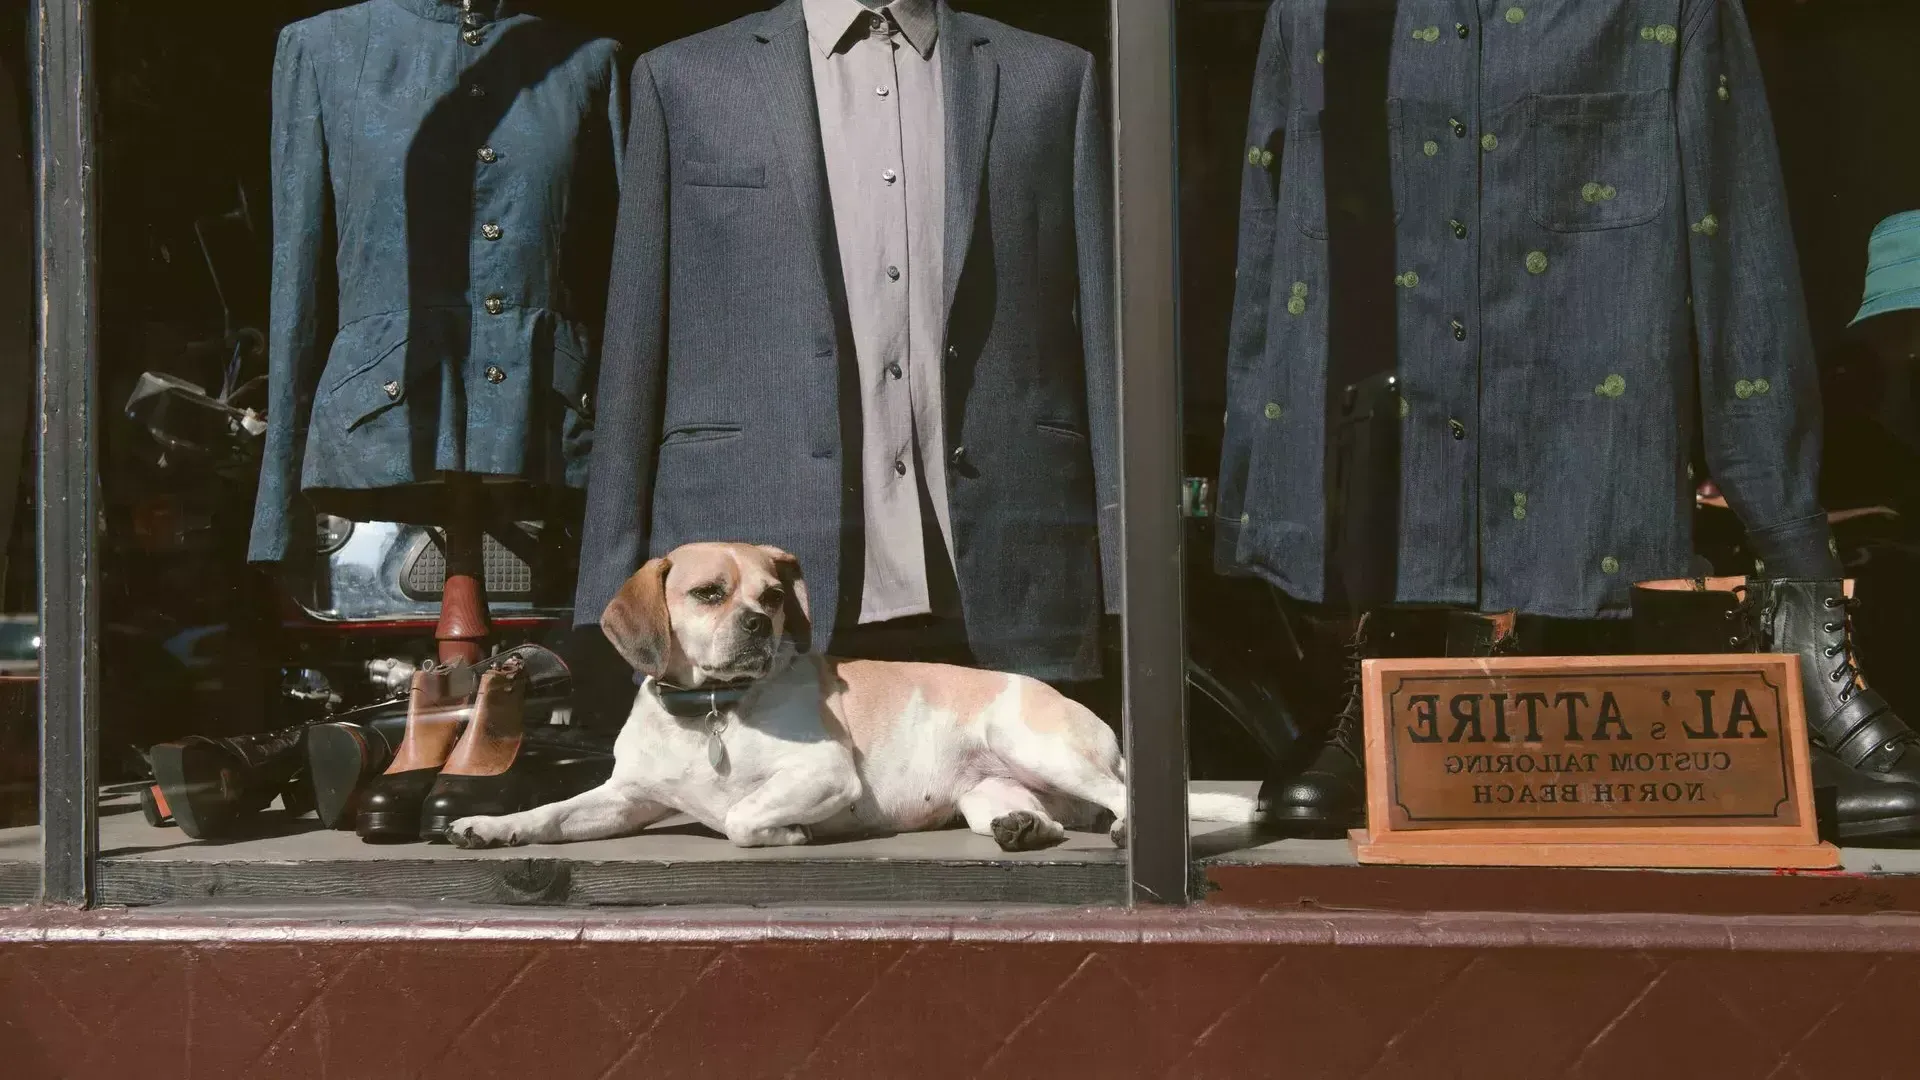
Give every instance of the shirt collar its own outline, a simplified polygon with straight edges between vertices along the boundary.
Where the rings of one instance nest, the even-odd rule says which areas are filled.
[[[870,9],[856,0],[802,0],[809,37],[823,56],[830,55],[845,38],[858,19],[872,11],[886,10],[892,13],[909,45],[924,58],[930,58],[937,42],[939,22],[936,0],[893,0],[879,9]]]
[[[398,6],[419,17],[437,21],[453,23],[461,21],[463,13],[459,0],[393,0]],[[484,23],[503,19],[514,13],[520,5],[509,0],[473,0],[471,7],[472,13]]]

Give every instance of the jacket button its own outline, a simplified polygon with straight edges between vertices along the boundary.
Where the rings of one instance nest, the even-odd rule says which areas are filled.
[[[485,298],[483,305],[488,314],[499,315],[505,310],[505,300],[496,294]]]
[[[1460,421],[1456,419],[1449,419],[1448,424],[1449,430],[1453,438],[1457,441],[1461,441],[1465,439],[1466,433],[1465,425]]]
[[[584,413],[591,413],[591,399],[590,394],[583,393],[579,400],[580,410]]]
[[[1456,219],[1450,219],[1449,224],[1454,236],[1459,239],[1465,239],[1469,233],[1464,223]]]
[[[887,374],[891,379],[898,380],[903,378],[903,370],[900,364],[897,362],[890,362],[885,369]]]
[[[956,346],[948,345],[945,351],[945,356],[948,361],[957,361],[959,357],[958,351]]]
[[[903,459],[896,459],[893,466],[896,475],[903,476],[907,474],[908,468]]]
[[[953,468],[962,468],[967,464],[968,452],[966,447],[961,446],[955,448],[950,455],[950,463]]]
[[[502,227],[496,223],[488,222],[482,226],[481,232],[483,237],[489,241],[497,241],[502,237],[503,233]]]
[[[469,46],[477,46],[482,43],[483,37],[480,31],[476,29],[468,29],[462,32],[462,38]]]
[[[1467,334],[1466,328],[1463,323],[1456,319],[1450,323],[1453,335],[1457,341],[1465,341]]]
[[[506,374],[501,368],[496,365],[488,365],[484,372],[484,376],[489,383],[498,384],[504,382],[506,378]]]
[[[401,386],[398,381],[388,381],[382,385],[382,389],[390,399],[396,399],[400,396]]]
[[[497,152],[491,146],[483,146],[477,152],[477,156],[479,161],[490,164],[496,162],[498,158]]]
[[[1464,138],[1468,132],[1463,122],[1456,118],[1449,118],[1448,123],[1454,135],[1458,138]]]
[[[474,84],[469,87],[468,93],[470,97],[477,98],[482,98],[486,96],[486,91],[484,87],[478,84]]]
[[[1463,40],[1467,39],[1470,35],[1470,29],[1465,23],[1456,23],[1455,28],[1457,37]]]

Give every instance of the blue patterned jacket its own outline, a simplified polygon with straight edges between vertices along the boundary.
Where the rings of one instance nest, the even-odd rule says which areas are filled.
[[[624,129],[625,90],[615,45],[518,12],[502,0],[479,0],[465,24],[459,5],[437,0],[371,0],[287,26],[280,37],[273,89],[273,241],[269,427],[249,555],[259,561],[282,559],[297,532],[312,528],[293,513],[298,490],[355,516],[418,520],[443,470],[486,474],[544,488],[584,485],[598,344]]]
[[[1771,120],[1744,12],[1738,0],[1400,0],[1389,74],[1389,130],[1396,209],[1398,360],[1402,418],[1399,600],[1585,618],[1624,610],[1632,581],[1687,573],[1691,554],[1690,453],[1699,429],[1711,472],[1770,566],[1827,566],[1829,534],[1817,497],[1820,439],[1818,387]],[[1325,0],[1276,0],[1268,16],[1252,102],[1229,375],[1229,414],[1220,483],[1220,566],[1263,577],[1306,601],[1324,598],[1327,206],[1320,149]]]

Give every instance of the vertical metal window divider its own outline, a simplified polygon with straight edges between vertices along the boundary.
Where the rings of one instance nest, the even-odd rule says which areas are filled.
[[[36,189],[36,281],[39,333],[36,367],[39,402],[37,529],[39,547],[42,884],[42,902],[85,907],[95,899],[97,828],[99,574],[97,561],[98,513],[96,392],[98,360],[98,267],[95,81],[92,0],[33,0],[30,11],[33,54],[33,149]]]
[[[1130,809],[1130,904],[1185,904],[1195,898],[1188,831],[1182,516],[1179,507],[1182,450],[1179,402],[1175,41],[1177,0],[1111,0],[1112,69],[1117,275],[1124,654],[1124,721]]]

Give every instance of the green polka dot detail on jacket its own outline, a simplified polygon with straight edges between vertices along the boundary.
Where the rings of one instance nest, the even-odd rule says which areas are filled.
[[[1620,565],[1617,559],[1612,555],[1602,557],[1600,565],[1602,572],[1609,575],[1616,574],[1620,571]]]
[[[1525,258],[1525,266],[1528,272],[1535,275],[1543,274],[1548,268],[1549,263],[1547,255],[1541,251],[1536,250],[1528,253]]]
[[[1417,28],[1412,31],[1412,39],[1429,43],[1437,42],[1441,35],[1438,26],[1430,26],[1422,28]]]
[[[1582,186],[1581,192],[1583,200],[1588,203],[1595,203],[1613,200],[1617,195],[1617,190],[1611,185],[1602,184],[1598,182],[1590,181]]]
[[[1268,402],[1265,406],[1263,411],[1267,420],[1276,420],[1280,418],[1283,410],[1279,404],[1272,402]]]
[[[1395,276],[1395,284],[1403,288],[1410,289],[1417,287],[1420,281],[1419,275],[1412,270]]]
[[[1504,16],[1506,21],[1510,24],[1517,25],[1523,22],[1526,17],[1525,11],[1520,6],[1512,6],[1507,9]]]
[[[1625,379],[1618,374],[1609,374],[1595,389],[1596,395],[1607,398],[1616,399],[1624,394],[1626,387]]]
[[[1708,213],[1700,221],[1690,225],[1690,230],[1696,233],[1712,237],[1717,234],[1720,224],[1715,214]]]
[[[1481,141],[1481,146],[1484,151],[1491,152],[1498,148],[1499,142],[1497,135],[1490,132],[1483,134]]]
[[[1423,143],[1422,148],[1423,153],[1428,157],[1433,157],[1437,155],[1439,151],[1439,142],[1432,140],[1428,140]]]

